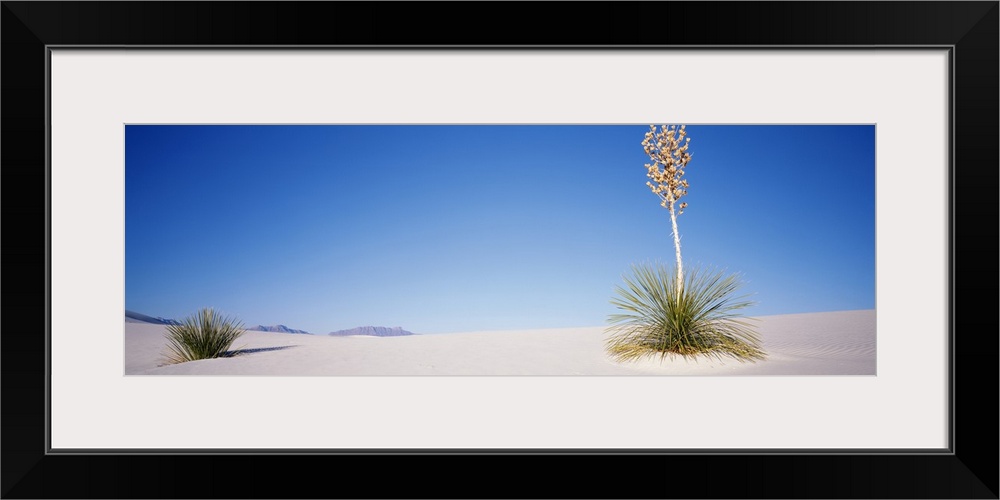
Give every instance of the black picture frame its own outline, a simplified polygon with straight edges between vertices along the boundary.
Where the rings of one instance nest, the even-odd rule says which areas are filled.
[[[3,2],[0,12],[2,79],[3,259],[9,265],[3,292],[2,341],[2,494],[4,498],[179,498],[422,497],[791,498],[998,498],[997,319],[972,303],[996,304],[998,145],[998,34],[999,2],[687,2],[541,3],[129,2]],[[47,445],[47,358],[49,255],[47,149],[47,50],[55,45],[69,47],[459,46],[589,47],[593,48],[689,46],[780,47],[950,47],[952,76],[951,277],[951,443],[949,453],[627,453],[446,452],[329,454],[195,453],[50,454]],[[385,480],[372,483],[360,479],[366,470],[384,474]],[[658,26],[656,19],[677,20]]]

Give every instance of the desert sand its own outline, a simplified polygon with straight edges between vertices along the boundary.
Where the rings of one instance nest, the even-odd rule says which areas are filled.
[[[239,353],[230,357],[165,365],[162,356],[166,346],[166,325],[124,322],[124,371],[126,375],[354,376],[574,376],[669,375],[673,376],[814,375],[876,375],[876,310],[833,312],[760,316],[758,327],[768,359],[754,363],[741,363],[736,360],[649,358],[636,362],[616,362],[605,354],[603,346],[607,334],[604,326],[573,328],[458,333],[383,337],[356,336],[345,337],[248,331],[236,341],[231,350]]]

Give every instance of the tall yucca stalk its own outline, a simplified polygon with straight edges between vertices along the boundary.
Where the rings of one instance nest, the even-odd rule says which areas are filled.
[[[642,144],[645,152],[653,162],[645,165],[650,180],[646,184],[661,200],[661,206],[667,208],[670,214],[677,266],[676,288],[679,299],[684,283],[679,233],[677,225],[677,218],[687,206],[686,202],[677,203],[687,193],[688,181],[681,179],[692,156],[688,151],[690,138],[686,138],[686,125],[675,126],[662,125],[658,131],[655,125],[650,125],[650,129],[646,134]]]
[[[245,333],[242,323],[234,319],[223,316],[211,308],[200,309],[195,315],[184,319],[179,325],[168,325],[167,330],[167,349],[166,358],[168,363],[178,363],[195,360],[221,357],[225,354],[238,337]]]

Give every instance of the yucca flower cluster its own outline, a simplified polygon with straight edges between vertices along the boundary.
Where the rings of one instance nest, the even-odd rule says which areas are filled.
[[[678,126],[674,125],[669,127],[663,124],[658,132],[655,125],[650,125],[650,131],[646,133],[645,137],[642,143],[645,153],[653,160],[653,164],[645,164],[647,175],[653,181],[645,183],[661,200],[661,206],[665,207],[674,212],[676,202],[682,197],[687,194],[688,182],[682,179],[686,167],[692,156],[688,151],[690,140],[686,135],[685,125]],[[681,202],[678,214],[682,213],[687,204]]]
[[[686,202],[677,203],[687,192],[689,185],[687,180],[681,179],[692,156],[688,151],[690,140],[686,135],[685,125],[661,125],[658,131],[655,125],[650,125],[650,130],[646,133],[642,144],[645,152],[653,162],[645,164],[647,171],[647,177],[652,179],[645,184],[661,199],[661,206],[667,208],[670,214],[676,253],[677,269],[677,294],[681,293],[683,286],[683,275],[679,236],[676,219],[687,206]]]

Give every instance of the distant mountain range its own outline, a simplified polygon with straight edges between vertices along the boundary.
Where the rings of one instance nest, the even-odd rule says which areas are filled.
[[[391,327],[393,328],[377,326],[362,326],[346,330],[342,330],[329,333],[330,336],[344,336],[363,335],[383,337],[394,336],[414,335],[414,333],[404,330],[400,327]]]
[[[400,327],[362,326],[346,330],[342,330],[329,333],[330,336],[348,336],[361,335],[382,337],[416,335],[414,333],[404,330]],[[125,322],[136,323],[143,323],[165,325],[180,325],[180,321],[159,317],[154,317],[131,311],[125,310]],[[247,328],[245,330],[296,334],[310,334],[306,331],[293,329],[281,324],[269,326],[259,325]]]
[[[125,310],[125,322],[138,323],[145,323],[165,325],[179,325],[180,322],[172,319],[168,319],[160,317],[153,317],[131,311]]]
[[[159,317],[154,317],[132,311],[125,310],[125,322],[132,323],[143,323],[165,325],[180,325],[180,321]],[[250,328],[245,328],[246,330],[257,331],[286,333],[297,334],[308,334],[309,332],[303,330],[291,329],[284,325],[276,325],[268,326],[258,325]]]
[[[279,325],[265,326],[260,325],[248,328],[246,330],[273,332],[296,334],[309,334],[309,332],[303,330],[291,329],[284,325]]]

